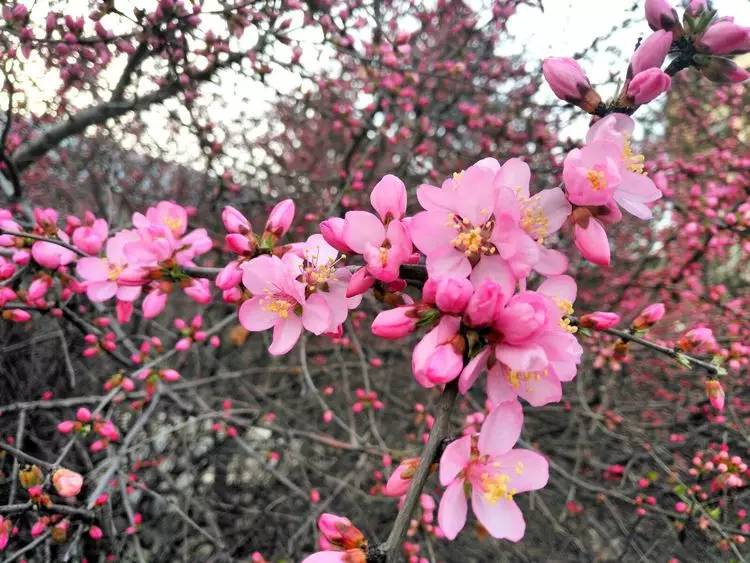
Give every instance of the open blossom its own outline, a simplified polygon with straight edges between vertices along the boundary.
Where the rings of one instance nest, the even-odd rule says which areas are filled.
[[[76,267],[77,274],[83,279],[87,295],[93,302],[103,302],[114,296],[123,301],[133,301],[138,298],[141,292],[140,280],[145,283],[146,272],[143,268],[129,267],[124,250],[125,246],[131,243],[136,243],[141,240],[137,232],[130,230],[122,230],[109,239],[106,244],[105,258],[89,257],[79,258]]]
[[[568,199],[577,207],[573,210],[572,219],[576,246],[584,257],[599,265],[609,265],[610,251],[603,223],[616,223],[622,218],[618,206],[641,219],[650,219],[652,214],[649,204],[659,199],[662,193],[644,171],[644,157],[633,153],[630,141],[634,125],[631,117],[616,113],[603,118],[590,128],[583,148],[571,151],[564,160],[563,178]]]
[[[459,378],[459,389],[461,393],[467,393],[484,369],[489,369],[487,380],[488,396],[493,403],[502,402],[520,396],[536,407],[561,400],[561,382],[569,381],[575,377],[583,350],[572,333],[573,329],[564,315],[572,313],[572,305],[576,296],[575,282],[568,276],[552,276],[542,283],[537,291],[524,291],[512,296],[508,294],[493,304],[495,308],[491,316],[492,340],[497,344],[490,344],[479,349],[464,368]],[[483,285],[493,283],[485,279]]]
[[[388,283],[398,279],[400,267],[410,259],[412,254],[412,242],[406,227],[401,220],[406,209],[406,192],[404,184],[395,176],[387,175],[374,187],[371,196],[371,203],[378,215],[363,211],[351,211],[346,213],[341,236],[343,244],[354,252],[362,255],[365,261],[367,272],[376,279]]]
[[[496,405],[483,424],[479,435],[467,435],[449,444],[445,449],[440,460],[439,475],[441,484],[446,488],[439,505],[438,521],[443,532],[448,539],[454,539],[465,525],[467,516],[467,491],[470,491],[472,508],[481,525],[495,538],[519,541],[525,533],[525,522],[520,509],[513,499],[516,494],[542,488],[548,481],[548,463],[543,456],[530,450],[513,448],[520,435],[523,422],[523,414],[520,404],[514,400]]]
[[[337,267],[338,252],[324,241],[322,235],[312,235],[305,244],[295,246],[281,258],[268,255],[259,256],[243,264],[243,283],[253,296],[242,304],[239,313],[240,322],[249,331],[259,331],[274,328],[273,341],[269,349],[271,354],[277,355],[286,353],[293,347],[304,328],[316,335],[336,331],[346,318],[349,309],[358,305],[360,298],[348,298],[346,294],[351,275],[345,267]]]
[[[568,205],[564,198],[551,208],[556,215],[546,216],[548,197],[556,198],[554,192],[529,199],[527,166],[513,158],[502,166],[495,159],[487,158],[446,180],[440,188],[423,184],[418,191],[418,199],[425,211],[415,215],[410,224],[410,232],[416,247],[426,255],[428,272],[431,277],[447,276],[466,277],[484,261],[501,259],[507,262],[517,278],[524,278],[534,267],[545,271],[548,259],[537,241],[552,233],[561,225],[560,216],[565,215],[564,206]],[[564,269],[566,265],[555,253],[553,270]]]

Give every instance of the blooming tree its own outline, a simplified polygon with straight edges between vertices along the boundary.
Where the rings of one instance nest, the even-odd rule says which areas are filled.
[[[9,470],[8,503],[0,508],[0,547],[12,561],[46,548],[64,559],[97,553],[141,560],[177,557],[143,512],[173,511],[183,535],[199,534],[198,556],[247,557],[247,531],[228,529],[240,502],[215,484],[251,477],[249,514],[271,511],[275,498],[262,508],[254,496],[267,478],[314,508],[285,541],[291,553],[317,522],[319,549],[306,562],[431,560],[433,539],[452,541],[468,534],[469,503],[482,535],[519,543],[527,532],[525,492],[544,490],[554,472],[568,480],[564,513],[573,518],[584,510],[573,489],[591,490],[620,523],[609,497],[636,506],[637,518],[664,516],[681,535],[696,521],[710,544],[739,556],[749,529],[736,491],[744,488],[748,467],[726,439],[667,464],[645,428],[622,440],[651,458],[658,471],[643,470],[645,461],[591,464],[605,482],[630,482],[644,491],[663,479],[662,498],[608,489],[580,478],[584,434],[579,434],[574,470],[564,468],[565,453],[521,438],[525,420],[580,409],[586,431],[621,440],[622,416],[610,407],[609,380],[593,400],[579,373],[588,360],[595,375],[638,365],[630,351],[638,345],[668,365],[662,379],[638,373],[631,378],[663,401],[684,400],[696,382],[681,383],[674,369],[700,370],[703,404],[689,412],[712,424],[726,424],[724,381],[747,364],[747,322],[732,322],[728,344],[691,310],[707,291],[715,321],[743,312],[740,284],[717,283],[701,270],[703,256],[738,261],[747,250],[747,154],[726,130],[712,132],[719,139],[690,139],[698,156],[673,159],[667,150],[644,143],[647,157],[636,149],[634,114],[672,90],[664,115],[674,142],[689,137],[676,101],[685,95],[697,120],[708,119],[721,96],[735,128],[748,73],[732,57],[750,52],[750,30],[695,0],[681,14],[665,0],[645,1],[645,18],[652,31],[634,50],[614,98],[603,100],[576,59],[547,58],[540,72],[557,97],[592,116],[585,142],[557,159],[545,109],[526,115],[541,79],[517,60],[491,55],[520,2],[493,2],[486,20],[458,1],[421,8],[395,2],[206,4],[164,0],[128,14],[105,2],[84,18],[51,10],[42,19],[21,2],[3,7],[7,111],[3,131],[2,182],[9,204],[0,210],[0,313],[9,338],[47,322],[61,345],[68,387],[74,388],[82,364],[98,395],[57,398],[50,389],[0,407],[16,429],[0,443]],[[101,132],[66,146],[89,126],[124,117],[109,133],[116,143],[144,133],[139,111],[171,101],[176,130],[192,129],[205,162],[205,183],[189,190],[195,206],[165,199],[118,213],[113,195],[143,183],[159,194],[185,182],[162,162],[141,171],[145,156],[116,170],[127,178],[78,216],[35,204],[49,185],[76,194],[82,162],[70,162],[72,153],[115,147]],[[273,72],[296,72],[316,87],[307,94],[280,96],[275,111],[283,128],[266,130],[255,139],[263,149],[249,164],[235,153],[249,138],[202,111],[222,70],[239,65],[261,83]],[[329,475],[337,459],[291,461],[287,471],[308,465],[334,485],[326,501],[307,475],[293,480],[281,468],[299,438],[360,456],[345,479]],[[59,74],[54,106],[45,115],[19,112],[17,90],[38,61]],[[396,516],[365,522],[367,534],[338,512],[337,496],[348,487],[365,496],[399,498]],[[194,487],[216,487],[215,513],[185,497],[170,473],[178,463],[187,463],[186,481],[205,460],[213,462]],[[414,381],[399,372],[389,386],[375,385],[369,371],[382,368],[390,349],[382,341],[396,341],[409,358]],[[304,46],[311,34],[324,37],[318,48],[339,53],[337,69],[310,76]],[[187,459],[159,454],[175,434],[207,422],[211,444],[185,434]],[[329,433],[310,431],[294,404],[309,399]],[[391,402],[409,410],[414,421],[380,432]],[[360,491],[362,470],[373,455],[381,461],[369,496]],[[539,500],[541,510],[584,556],[588,548]],[[727,428],[743,436],[745,405],[737,394]],[[249,198],[230,168],[269,183]],[[227,444],[234,444],[253,465],[244,473],[236,457],[213,464]],[[234,382],[216,408],[199,389]],[[403,398],[421,388],[433,394],[432,410]],[[646,556],[635,537],[637,522],[619,550]],[[289,441],[288,453],[262,446],[275,432]],[[104,162],[84,166],[92,182],[103,182]],[[298,375],[296,396],[283,396],[284,376]],[[678,337],[658,335],[673,314]],[[292,196],[266,209],[267,195],[290,192]],[[644,409],[642,423],[663,423],[655,409]],[[253,562],[277,556],[251,544]],[[350,370],[361,369],[363,386],[352,391]],[[41,433],[39,412],[50,414],[55,424]],[[683,444],[686,432],[673,431],[668,443]],[[239,378],[252,380],[247,396],[239,391]],[[62,444],[56,453],[40,447],[44,440]],[[360,327],[374,309],[369,338]],[[576,405],[565,397],[566,387],[576,387]],[[332,406],[337,397],[350,404],[349,412]],[[206,213],[219,206],[221,226]],[[730,498],[738,521],[727,523]],[[139,189],[127,206],[149,197]],[[400,431],[411,449],[397,450]],[[298,351],[298,366],[282,363]],[[467,416],[455,426],[457,407]],[[709,82],[734,84],[722,91]]]

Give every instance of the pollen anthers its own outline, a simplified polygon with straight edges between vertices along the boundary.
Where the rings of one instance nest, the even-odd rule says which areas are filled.
[[[291,297],[281,294],[275,294],[267,289],[266,294],[259,303],[264,310],[275,314],[282,319],[288,319],[291,310],[293,312],[297,304]]]
[[[507,371],[505,375],[508,382],[515,390],[518,390],[523,382],[528,384],[535,381],[539,381],[544,374],[545,377],[548,373],[548,370],[546,369],[540,372],[536,371],[523,372],[511,370]]]
[[[645,174],[644,166],[645,164],[645,156],[642,154],[634,154],[629,137],[626,136],[623,147],[623,158],[628,169],[632,172],[639,174]]]
[[[319,254],[313,255],[306,251],[304,261],[300,266],[304,282],[308,290],[312,291],[326,284],[334,275],[336,270],[335,266],[342,258],[328,260],[322,264],[319,263]]]
[[[496,253],[498,249],[488,240],[494,227],[494,220],[490,218],[480,226],[475,226],[467,219],[463,219],[451,212],[448,216],[448,225],[456,229],[457,233],[456,237],[450,242],[455,248],[464,252],[467,257],[475,257],[479,255],[491,255]],[[488,214],[490,210],[483,210]]]
[[[527,204],[523,207],[520,225],[528,234],[536,239],[542,245],[549,231],[549,220],[542,210],[540,205],[533,200],[528,200]]]
[[[116,281],[124,270],[124,267],[119,265],[110,263],[108,266],[108,270],[107,279],[110,281]]]
[[[607,183],[605,174],[602,171],[594,169],[589,169],[586,174],[586,176],[593,190],[598,191],[602,190],[607,188]]]
[[[509,501],[513,499],[513,495],[517,493],[517,489],[513,488],[509,486],[510,476],[503,473],[490,474],[486,473],[481,475],[480,480],[484,496],[487,501],[494,504],[501,500]]]

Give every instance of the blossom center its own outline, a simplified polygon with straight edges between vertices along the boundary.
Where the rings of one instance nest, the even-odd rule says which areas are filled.
[[[110,263],[108,266],[108,272],[107,279],[110,281],[116,281],[124,270],[124,267],[120,265]]]
[[[291,297],[284,295],[280,295],[272,295],[264,298],[261,303],[262,308],[267,311],[275,314],[282,319],[287,319],[291,311],[296,307],[297,303]]]
[[[510,476],[504,473],[490,474],[486,473],[480,476],[480,482],[484,497],[489,502],[494,504],[501,500],[511,501],[517,490],[509,486]]]
[[[510,370],[506,371],[505,376],[508,382],[514,390],[518,390],[520,387],[522,382],[526,383],[528,387],[531,382],[540,380],[543,375],[548,375],[548,370],[546,369],[540,372],[538,371],[533,371],[523,372]]]
[[[590,184],[592,189],[596,191],[600,191],[607,188],[607,184],[605,173],[600,170],[593,169],[589,169],[586,174],[586,176]]]
[[[497,251],[495,246],[489,241],[494,225],[494,219],[489,219],[480,226],[476,226],[466,219],[462,219],[454,214],[449,214],[449,225],[453,227],[457,232],[456,237],[452,239],[451,243],[456,249],[461,251],[468,257],[476,257],[483,254],[493,254]]]
[[[523,209],[521,220],[521,226],[529,235],[538,240],[540,245],[549,232],[549,220],[537,203],[533,202],[526,205]]]

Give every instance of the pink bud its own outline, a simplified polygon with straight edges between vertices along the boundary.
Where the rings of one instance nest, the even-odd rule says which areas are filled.
[[[95,541],[102,539],[103,535],[103,531],[98,526],[94,525],[89,529],[89,537]]]
[[[37,520],[32,526],[30,531],[31,537],[37,537],[43,533],[47,527],[47,523],[41,520]]]
[[[89,409],[84,407],[81,407],[77,409],[76,415],[76,419],[81,422],[86,423],[90,421],[92,417],[92,413]]]
[[[700,55],[696,55],[692,58],[697,64],[702,74],[711,81],[719,83],[740,83],[750,78],[750,73],[738,65],[730,59],[718,56]]]
[[[214,348],[218,348],[219,347],[221,342],[219,336],[215,335],[214,335],[210,337],[209,341],[209,345]]]
[[[572,104],[580,106],[590,113],[601,103],[601,98],[593,89],[585,73],[577,61],[571,58],[563,58],[553,57],[545,60],[542,67],[545,79],[557,97]]]
[[[64,468],[57,469],[52,477],[52,481],[55,488],[59,495],[65,497],[75,497],[80,491],[83,484],[83,478],[80,474]]]
[[[722,20],[715,23],[708,28],[699,40],[699,47],[714,55],[721,55],[745,53],[750,51],[750,29],[736,24],[734,22],[726,20]]]
[[[321,222],[319,226],[320,232],[323,237],[330,245],[344,254],[349,254],[353,252],[345,242],[343,234],[345,225],[346,223],[344,219],[339,217],[333,217]]]
[[[322,418],[325,423],[330,423],[333,419],[334,415],[332,411],[331,410],[327,410],[323,412]]]
[[[458,314],[463,313],[474,291],[473,285],[468,279],[462,278],[442,278],[433,282],[435,287],[435,303],[442,312],[452,314]],[[425,290],[432,280],[431,277],[425,285]]]
[[[593,313],[584,315],[579,319],[579,325],[585,328],[592,328],[596,330],[605,330],[616,326],[620,321],[620,317],[618,314],[611,312],[606,312],[598,311]]]
[[[662,319],[665,314],[665,307],[663,303],[656,303],[650,305],[643,309],[633,322],[633,327],[639,330],[651,327],[657,322]]]
[[[349,282],[347,289],[346,297],[350,298],[364,293],[373,286],[375,282],[375,278],[367,272],[366,268],[362,267],[353,274]]]
[[[11,321],[19,323],[24,322],[28,322],[32,318],[30,313],[27,311],[19,309],[12,309],[5,312],[9,315]]]
[[[688,507],[686,503],[681,501],[679,501],[675,503],[674,507],[675,511],[679,513],[683,513],[687,511]]]
[[[678,21],[678,16],[676,11],[670,3],[666,0],[646,0],[645,5],[645,10],[646,18],[651,29],[655,31],[660,29],[671,30]]]
[[[703,12],[703,11],[707,9],[707,0],[690,0],[690,1],[685,12],[691,16],[696,16]]]
[[[444,384],[454,379],[459,375],[463,368],[463,357],[450,341],[448,343],[437,346],[427,363],[424,372],[426,378],[433,383],[438,384]]]
[[[476,327],[486,326],[492,324],[501,309],[507,300],[508,296],[505,296],[501,286],[488,279],[483,281],[470,298],[465,311],[464,320],[469,326]]]
[[[295,210],[294,202],[290,198],[280,202],[274,207],[269,215],[265,228],[268,231],[278,236],[283,236],[289,229],[294,218]]]
[[[628,96],[633,99],[635,105],[640,105],[648,103],[669,90],[671,86],[671,77],[657,68],[650,68],[635,75],[628,86]]]
[[[254,241],[251,241],[245,234],[233,233],[225,236],[225,242],[229,250],[235,254],[244,255],[251,255],[255,249]]]
[[[141,306],[143,309],[143,316],[148,319],[152,319],[160,314],[167,305],[167,299],[168,295],[159,289],[156,289],[149,292],[143,300]]]
[[[252,232],[252,228],[250,223],[246,217],[243,214],[233,207],[227,205],[222,212],[221,218],[228,233],[239,233],[244,234]]]
[[[57,428],[58,431],[64,434],[67,434],[73,431],[75,425],[74,421],[66,420],[58,423]]]
[[[379,313],[372,323],[372,333],[382,338],[393,340],[405,337],[413,332],[416,328],[418,320],[413,306],[402,306]]]
[[[705,384],[705,390],[708,398],[712,406],[719,411],[723,411],[725,402],[725,393],[719,380],[707,380]]]
[[[41,278],[37,278],[32,281],[27,291],[27,297],[29,301],[35,301],[43,297],[49,289],[51,284],[51,279],[45,276]]]
[[[175,349],[179,351],[184,351],[189,350],[192,344],[192,340],[187,337],[179,339],[175,345]]]
[[[211,302],[211,292],[209,279],[204,278],[195,278],[190,285],[184,288],[184,293],[194,301],[194,302],[205,305]]]
[[[628,72],[628,76],[634,76],[641,72],[650,68],[660,68],[664,61],[670,49],[673,39],[672,32],[664,30],[658,30],[653,33],[643,41],[632,56]]]
[[[160,372],[162,379],[168,382],[174,382],[179,380],[181,376],[176,370],[172,369],[165,369]]]
[[[393,497],[399,497],[405,494],[408,490],[419,463],[419,458],[409,458],[402,461],[388,480],[383,492],[386,496]]]

